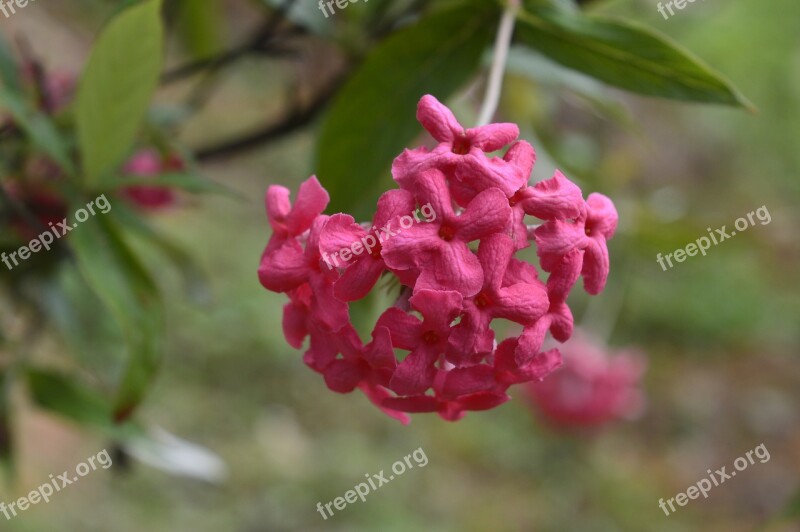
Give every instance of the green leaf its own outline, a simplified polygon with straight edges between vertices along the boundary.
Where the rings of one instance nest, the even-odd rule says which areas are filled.
[[[4,87],[0,87],[0,108],[6,108],[19,126],[23,129],[34,145],[60,165],[67,173],[74,173],[74,167],[69,156],[69,152],[66,142],[48,116],[41,112],[36,110],[29,105],[19,96]]]
[[[113,414],[117,420],[126,419],[142,400],[150,386],[160,364],[162,354],[161,339],[163,335],[163,311],[157,287],[136,256],[124,241],[111,213],[90,218],[71,231],[69,240],[79,268],[87,283],[100,298],[119,322],[124,332],[129,350],[128,362],[120,378]],[[72,212],[84,206],[74,201]]]
[[[79,87],[77,99],[77,128],[86,180],[93,185],[114,169],[129,152],[146,113],[149,103],[158,83],[163,53],[163,29],[160,14],[161,0],[147,0],[125,10],[115,17],[100,35],[94,47]]]
[[[111,404],[106,398],[94,390],[86,386],[76,378],[60,372],[30,368],[26,372],[28,388],[34,402],[37,406],[81,425],[90,426],[110,435],[121,437],[128,437],[140,434],[141,430],[131,423],[119,424],[115,423],[113,419]]]
[[[198,59],[209,57],[221,50],[222,44],[219,28],[225,22],[222,6],[220,0],[181,0],[180,4],[178,21],[180,34],[186,46],[194,57]]]
[[[11,422],[11,378],[12,372],[7,369],[0,369],[0,463],[6,472],[6,478],[10,480],[14,478],[16,470],[14,461],[13,444],[13,436]]]
[[[525,11],[520,13],[516,31],[517,40],[535,49],[556,62],[594,77],[613,86],[646,95],[688,101],[725,104],[753,108],[752,104],[727,80],[690,53],[657,32],[629,22],[544,7],[531,6]]]
[[[184,172],[180,173],[166,173],[153,176],[140,177],[134,176],[126,176],[115,183],[120,187],[137,186],[143,186],[173,188],[177,188],[190,193],[217,193],[239,198],[244,199],[241,194],[226,186],[216,182],[198,174],[189,172]]]
[[[14,57],[13,53],[4,36],[0,35],[0,80],[5,87],[17,93],[21,92],[21,86],[19,78],[19,67]]]
[[[391,162],[421,130],[415,118],[416,104],[422,96],[429,93],[443,100],[452,94],[476,73],[483,53],[493,36],[499,11],[491,3],[481,7],[471,6],[441,11],[395,33],[377,47],[339,93],[323,123],[317,146],[317,169],[320,180],[331,194],[333,211],[349,211],[361,215],[371,212],[370,203],[376,201],[381,191],[390,187],[392,182],[387,171]],[[356,205],[361,211],[352,211]]]

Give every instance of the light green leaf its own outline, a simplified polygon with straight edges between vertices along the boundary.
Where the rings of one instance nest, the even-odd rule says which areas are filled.
[[[163,29],[160,14],[161,0],[146,0],[125,10],[113,19],[100,35],[94,47],[78,90],[76,115],[79,140],[87,182],[94,184],[111,172],[129,152],[146,113],[149,103],[158,83],[162,63],[163,49]]]
[[[545,7],[531,6],[520,13],[515,36],[522,43],[537,50],[556,62],[594,77],[608,84],[645,95],[688,101],[724,104],[752,108],[752,104],[726,79],[706,65],[702,61],[667,38],[654,31],[630,22]]]
[[[317,146],[317,167],[319,178],[331,194],[333,211],[347,210],[362,215],[372,211],[368,204],[377,200],[380,191],[390,187],[392,183],[387,171],[391,162],[421,130],[415,118],[416,104],[422,96],[429,93],[444,100],[470,79],[478,70],[483,52],[493,37],[499,12],[496,7],[490,3],[484,6],[473,5],[438,12],[392,35],[375,49],[338,95],[323,123]]]
[[[5,87],[15,92],[20,92],[19,67],[14,57],[13,53],[4,36],[0,35],[0,80]]]
[[[162,305],[156,285],[135,255],[124,241],[114,220],[112,213],[91,217],[70,233],[70,242],[79,268],[87,283],[100,298],[119,322],[124,332],[129,350],[128,362],[120,378],[114,408],[115,419],[126,419],[144,397],[154,378],[162,357],[163,316]],[[72,206],[74,211],[84,206],[76,202]]]
[[[153,176],[140,177],[134,176],[126,176],[116,183],[119,187],[138,186],[145,186],[171,188],[175,188],[192,193],[217,193],[239,198],[244,199],[241,194],[226,186],[216,182],[198,174],[190,172],[183,172],[181,173],[166,173]]]

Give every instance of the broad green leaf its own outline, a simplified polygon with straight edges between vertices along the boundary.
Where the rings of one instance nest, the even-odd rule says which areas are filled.
[[[111,436],[124,437],[130,437],[141,434],[141,430],[131,423],[118,424],[114,422],[111,402],[96,391],[86,386],[75,377],[55,371],[30,368],[26,371],[28,388],[34,403],[39,407],[60,416],[82,425],[93,427]]]
[[[539,51],[556,62],[594,77],[608,84],[645,95],[688,101],[725,104],[752,108],[752,104],[727,80],[690,53],[657,32],[629,22],[544,7],[531,6],[519,14],[516,36],[520,42]]]
[[[114,418],[125,419],[138,406],[148,390],[159,366],[162,354],[161,340],[163,333],[163,312],[157,287],[136,256],[124,241],[111,212],[91,217],[70,233],[70,242],[79,268],[87,283],[100,298],[119,322],[125,334],[129,351],[128,362],[120,378],[114,409]],[[84,206],[77,202],[73,202],[73,212]]]
[[[387,171],[392,161],[421,130],[415,116],[417,103],[422,96],[429,93],[444,101],[475,74],[480,64],[482,55],[494,34],[499,11],[492,4],[479,7],[474,5],[438,12],[392,35],[376,48],[339,93],[323,123],[317,146],[317,169],[320,180],[331,194],[333,211],[347,211],[362,215],[371,212],[370,203],[376,201],[381,191],[392,186]]]
[[[36,147],[55,161],[68,173],[74,173],[74,167],[69,156],[69,152],[66,142],[48,116],[41,112],[36,110],[26,103],[21,97],[4,87],[0,87],[0,109],[6,108],[19,126],[20,126]]]
[[[163,29],[160,14],[161,0],[146,0],[125,10],[113,19],[100,35],[93,49],[78,90],[76,115],[78,135],[86,181],[93,184],[109,174],[131,149],[159,79],[163,53]]]

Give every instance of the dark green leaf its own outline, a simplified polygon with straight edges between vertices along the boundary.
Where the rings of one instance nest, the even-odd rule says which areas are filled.
[[[492,3],[482,7],[470,6],[438,12],[412,26],[396,32],[375,49],[338,95],[322,126],[317,148],[317,168],[319,177],[330,193],[333,211],[361,209],[353,213],[361,215],[370,212],[369,203],[376,201],[381,191],[392,186],[387,171],[391,162],[421,130],[415,118],[416,104],[423,95],[430,93],[443,101],[477,72],[483,53],[494,34],[498,13]]]
[[[582,72],[611,85],[644,95],[689,101],[726,104],[752,108],[750,104],[729,81],[666,37],[646,28],[629,22],[544,7],[529,7],[527,11],[520,13],[516,33],[517,39],[563,65]]]
[[[129,349],[129,360],[121,376],[113,413],[117,419],[125,419],[139,404],[149,388],[158,368],[162,355],[161,338],[163,334],[163,320],[161,303],[157,288],[149,275],[124,241],[111,214],[93,216],[70,233],[70,244],[74,251],[78,266],[88,284],[106,305],[123,328]],[[84,206],[75,202],[73,211]]]
[[[11,378],[12,372],[7,369],[0,369],[0,463],[5,471],[8,479],[13,479],[15,474],[15,464],[13,458],[13,435],[11,421],[11,406],[10,402],[11,384]]]
[[[97,40],[80,84],[77,99],[77,128],[87,182],[95,183],[123,159],[130,150],[158,83],[163,53],[163,30],[160,15],[161,0],[147,0],[125,10],[112,20]]]
[[[23,129],[34,145],[51,158],[69,173],[74,173],[74,168],[70,159],[66,143],[48,116],[32,108],[19,96],[4,87],[0,87],[0,108],[6,108],[19,126]]]
[[[130,423],[120,424],[114,423],[111,402],[94,390],[86,386],[75,378],[65,374],[53,371],[29,368],[26,373],[29,391],[35,404],[41,408],[82,425],[90,426],[110,435],[122,437],[136,435],[141,431]]]
[[[20,92],[19,69],[10,46],[2,35],[0,35],[0,80],[5,87],[15,92]]]

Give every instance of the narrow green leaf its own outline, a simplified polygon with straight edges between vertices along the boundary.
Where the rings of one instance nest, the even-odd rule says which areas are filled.
[[[563,65],[587,74],[613,86],[646,95],[688,101],[725,104],[753,109],[752,105],[731,83],[692,54],[657,32],[629,22],[544,7],[530,7],[520,14],[516,32],[517,39],[524,44],[536,49],[549,58]]]
[[[0,107],[8,110],[15,121],[23,130],[37,148],[41,150],[69,173],[74,173],[74,167],[69,156],[69,152],[66,142],[48,116],[29,105],[18,95],[3,87],[0,87]]]
[[[19,78],[19,67],[14,57],[14,55],[4,36],[0,35],[0,80],[5,87],[17,93],[21,90]]]
[[[474,5],[438,12],[392,35],[374,50],[338,95],[323,123],[317,146],[317,168],[319,177],[330,193],[333,211],[347,211],[362,215],[370,212],[381,191],[390,187],[392,183],[387,171],[392,161],[421,130],[415,118],[416,105],[421,96],[430,93],[443,101],[476,74],[483,53],[494,34],[498,13],[496,6],[488,4],[480,7]]]
[[[114,417],[119,420],[125,419],[139,404],[148,390],[159,366],[162,354],[161,339],[163,332],[163,312],[157,287],[136,256],[124,241],[113,219],[113,213],[91,217],[70,233],[70,244],[74,252],[78,266],[87,283],[106,305],[121,325],[127,340],[129,351],[128,362],[120,378],[114,409]],[[84,206],[78,203],[74,203],[73,211]]]
[[[222,41],[219,30],[224,21],[224,14],[220,0],[181,0],[180,5],[178,22],[180,34],[186,46],[195,58],[205,58],[211,56],[222,48]]]
[[[11,391],[11,378],[12,372],[7,369],[0,369],[0,463],[6,474],[6,478],[10,480],[14,478],[16,470],[15,466],[13,448],[13,435],[11,421],[11,399],[10,395]]]
[[[137,186],[147,186],[156,187],[175,188],[192,193],[216,193],[244,199],[241,194],[226,186],[216,182],[196,173],[188,172],[181,173],[167,173],[146,177],[126,176],[115,183],[120,187]]]
[[[86,180],[94,185],[113,170],[129,152],[146,113],[150,101],[157,86],[162,64],[163,48],[163,29],[160,14],[161,0],[146,0],[125,10],[113,19],[100,35],[94,47],[79,87],[77,99],[77,126]]]

